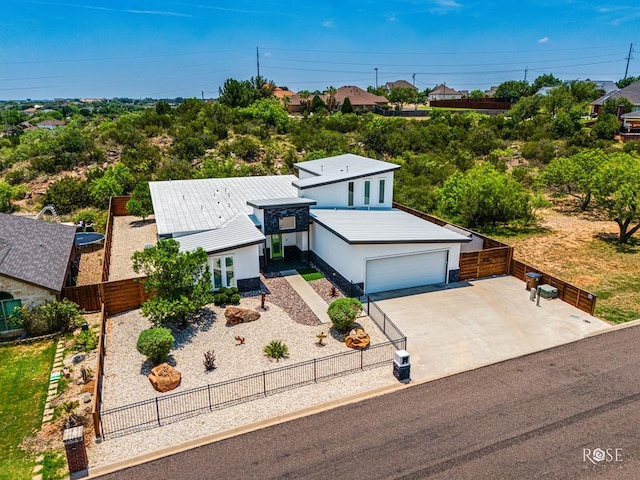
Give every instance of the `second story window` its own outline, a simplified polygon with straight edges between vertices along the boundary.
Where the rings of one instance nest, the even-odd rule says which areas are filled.
[[[380,179],[379,182],[379,203],[381,204],[385,202],[385,179]]]
[[[370,197],[371,183],[369,180],[365,180],[364,183],[364,205],[369,205],[370,203]]]
[[[286,217],[283,217],[279,219],[279,229],[282,230],[295,230],[296,227],[295,216],[290,216]]]
[[[350,207],[354,206],[354,182],[348,182],[348,206]]]

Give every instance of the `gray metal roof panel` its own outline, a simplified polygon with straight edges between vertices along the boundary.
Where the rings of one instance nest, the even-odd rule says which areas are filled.
[[[303,188],[327,184],[355,178],[384,173],[398,169],[400,165],[395,164],[352,154],[344,154],[337,156],[293,164],[296,168],[310,173],[316,176],[300,180],[294,181],[294,185]]]
[[[246,204],[248,200],[297,197],[298,192],[291,182],[297,178],[291,174],[272,176],[240,177],[150,182],[150,188],[159,235],[186,234],[220,228],[238,214],[250,215],[254,209]]]
[[[313,205],[317,203],[315,200],[305,198],[295,197],[291,197],[287,198],[262,199],[254,200],[250,200],[246,203],[250,206],[261,209],[275,207],[283,207]]]
[[[313,219],[333,232],[350,244],[401,243],[449,243],[470,242],[469,238],[441,227],[435,224],[396,209],[379,210],[327,209],[310,209],[311,215]]]
[[[201,247],[208,253],[213,253],[255,244],[263,242],[266,238],[249,217],[243,214],[239,215],[220,228],[174,238],[180,245],[180,251],[191,251]]]
[[[68,264],[75,239],[76,227],[52,223],[21,216],[0,213],[0,275],[4,275],[58,292],[63,288],[68,269]]]

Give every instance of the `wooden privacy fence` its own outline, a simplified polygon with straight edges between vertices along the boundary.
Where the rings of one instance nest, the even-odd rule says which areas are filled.
[[[594,314],[597,297],[595,294],[579,288],[550,275],[520,261],[513,259],[511,261],[511,275],[524,281],[526,280],[525,274],[532,272],[537,273],[541,275],[540,284],[548,284],[558,289],[558,298],[592,315]]]
[[[86,311],[91,312],[100,310],[102,305],[110,315],[138,308],[147,300],[151,297],[150,293],[144,291],[143,284],[144,277],[140,277],[114,281],[104,282],[98,284],[75,287],[68,287],[62,290],[62,297],[70,300],[76,303]]]
[[[104,358],[106,351],[106,326],[107,314],[103,304],[101,310],[98,348],[97,369],[95,375],[95,381],[93,393],[92,414],[94,432],[97,438],[99,435],[101,422],[100,413],[102,402],[102,397],[104,370]]]
[[[459,280],[466,280],[478,278],[483,278],[498,275],[510,274],[510,264],[513,254],[513,247],[497,247],[484,250],[471,252],[465,252],[460,255],[460,263]]]

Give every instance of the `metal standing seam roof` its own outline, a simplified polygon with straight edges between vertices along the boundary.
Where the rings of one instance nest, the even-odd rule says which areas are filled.
[[[309,206],[314,205],[317,203],[315,200],[311,199],[296,197],[292,197],[290,198],[268,199],[253,200],[249,200],[247,203],[249,206],[260,209],[279,207],[283,208],[288,207],[305,206]]]
[[[201,247],[208,253],[213,253],[256,244],[262,243],[266,238],[249,217],[243,214],[239,214],[221,228],[183,236],[174,239],[180,244],[180,251],[191,251]]]
[[[358,178],[389,172],[400,168],[400,165],[395,164],[352,154],[344,154],[337,156],[293,164],[296,168],[310,173],[316,176],[303,179],[295,179],[293,185],[301,189],[314,187],[343,181]]]
[[[310,209],[311,216],[313,220],[331,231],[349,244],[378,244],[401,243],[460,243],[472,241],[469,238],[399,210],[393,209],[386,210],[320,209]]]
[[[76,227],[52,223],[21,216],[0,213],[0,274],[57,292],[62,291],[68,270],[68,266],[75,239]]]
[[[247,204],[247,200],[254,200],[297,197],[298,191],[291,183],[297,178],[292,175],[220,178],[150,182],[150,188],[158,232],[158,235],[185,234],[201,232],[220,228],[240,213],[247,215],[253,213],[253,208]]]

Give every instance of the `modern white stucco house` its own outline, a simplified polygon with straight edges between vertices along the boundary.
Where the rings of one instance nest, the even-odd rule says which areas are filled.
[[[175,238],[184,252],[201,246],[208,254],[214,287],[237,286],[242,290],[255,290],[260,288],[260,269],[283,258],[313,262],[345,290],[352,281],[369,293],[457,280],[461,245],[471,242],[470,237],[452,229],[447,229],[392,208],[394,172],[399,165],[349,154],[294,164],[300,175],[223,178],[154,182],[150,184],[159,238]]]

